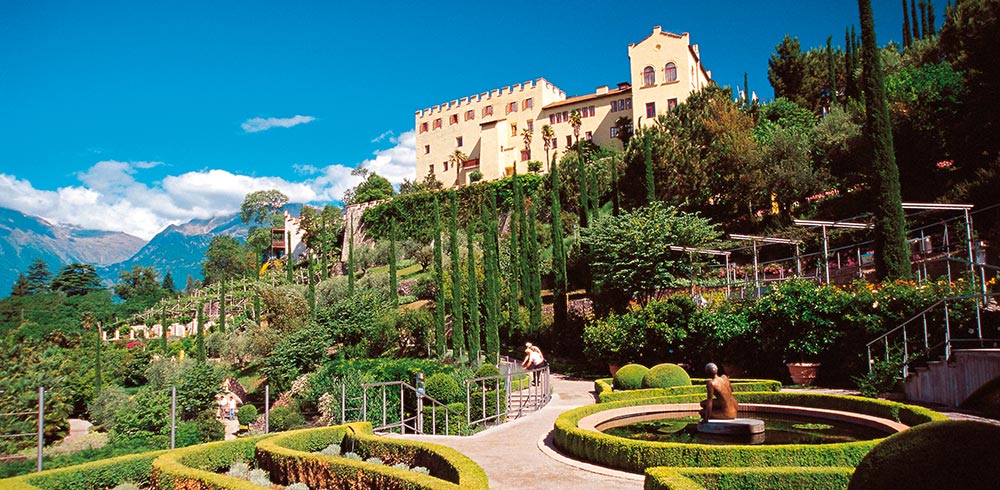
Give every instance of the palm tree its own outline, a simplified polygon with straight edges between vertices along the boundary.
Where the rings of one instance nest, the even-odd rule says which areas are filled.
[[[468,156],[459,149],[455,149],[453,153],[450,154],[448,160],[456,169],[456,184],[461,166],[463,164],[468,160]]]
[[[526,128],[522,131],[521,135],[523,139],[525,150],[528,156],[529,162],[531,158],[531,152],[530,145],[532,141],[533,137],[533,130]]]
[[[546,166],[550,162],[549,151],[552,147],[552,143],[555,136],[554,131],[550,125],[546,124],[541,128],[541,132],[543,139],[544,147],[546,154]]]
[[[582,114],[577,110],[575,110],[570,113],[569,118],[570,123],[573,129],[574,139],[579,147],[579,137],[580,129],[582,125]]]

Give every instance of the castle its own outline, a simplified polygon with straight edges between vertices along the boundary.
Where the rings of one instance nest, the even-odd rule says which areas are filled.
[[[657,116],[668,112],[694,92],[711,83],[711,72],[703,67],[697,44],[690,44],[689,33],[673,34],[655,26],[648,37],[627,47],[630,64],[630,82],[619,83],[616,87],[599,86],[594,93],[567,98],[566,93],[544,78],[495,89],[416,111],[416,179],[422,179],[430,173],[446,187],[466,185],[476,177],[489,181],[528,171],[530,161],[542,162],[539,171],[547,171],[550,152],[573,145],[575,141],[570,115],[577,110],[581,117],[580,137],[601,145],[618,144],[618,130],[631,131],[632,122],[645,125]],[[553,130],[550,138],[544,138],[542,128],[547,125]]]

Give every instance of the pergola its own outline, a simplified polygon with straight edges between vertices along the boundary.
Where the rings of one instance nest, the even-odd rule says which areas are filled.
[[[752,241],[755,295],[759,297],[760,293],[759,265],[758,254],[758,243],[794,245],[795,249],[796,267],[796,274],[801,276],[801,265],[799,261],[799,246],[801,242],[797,240],[788,239],[773,237],[765,237],[749,235],[735,234],[730,234],[729,237],[736,240],[748,241]]]
[[[669,248],[673,251],[686,252],[690,254],[696,253],[701,254],[717,256],[725,256],[725,261],[726,295],[729,296],[730,292],[729,263],[729,259],[731,252],[708,249],[702,249],[679,246],[670,246]],[[693,269],[692,271],[692,278],[693,276]]]
[[[807,220],[793,220],[793,223],[798,226],[818,226],[822,228],[823,248],[823,257],[825,284],[830,284],[829,265],[829,250],[828,243],[827,228],[862,229],[867,229],[873,227],[870,224],[845,221],[829,221]]]

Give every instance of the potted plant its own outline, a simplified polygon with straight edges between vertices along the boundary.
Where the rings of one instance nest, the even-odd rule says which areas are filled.
[[[808,385],[813,383],[819,371],[820,365],[816,360],[841,337],[842,332],[837,323],[844,293],[839,288],[828,286],[819,286],[807,280],[791,280],[774,287],[770,293],[756,302],[754,309],[760,323],[760,338],[765,351],[781,355],[794,383]]]

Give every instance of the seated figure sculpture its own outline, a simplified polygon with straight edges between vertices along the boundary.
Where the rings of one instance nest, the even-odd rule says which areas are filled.
[[[706,373],[711,377],[706,383],[707,398],[701,402],[702,410],[699,412],[703,421],[709,421],[711,419],[723,419],[728,420],[735,419],[737,414],[737,402],[733,396],[733,390],[727,375],[718,376],[718,368],[714,363],[710,363],[705,366]]]

